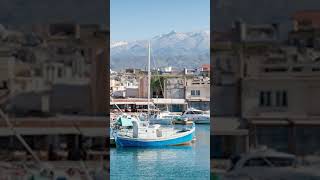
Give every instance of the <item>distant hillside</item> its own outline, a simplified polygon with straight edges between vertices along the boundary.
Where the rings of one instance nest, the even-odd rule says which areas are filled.
[[[168,66],[172,66],[177,68],[192,67],[198,67],[202,64],[209,63],[210,59],[209,48],[210,34],[209,29],[205,31],[192,32],[184,33],[172,31],[166,34],[159,35],[151,39],[152,52],[153,58],[153,66],[159,67]],[[142,40],[138,41],[117,41],[111,42],[111,69],[136,68],[142,68],[146,67],[147,63],[147,40]]]

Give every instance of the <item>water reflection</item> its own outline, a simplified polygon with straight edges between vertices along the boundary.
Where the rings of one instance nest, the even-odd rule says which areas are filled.
[[[169,159],[176,158],[184,151],[188,151],[192,150],[192,146],[169,146],[171,147],[155,148],[117,148],[117,154],[121,155],[122,154],[126,154],[126,156],[131,156],[137,158],[134,160],[140,161],[151,160],[155,161],[160,160],[165,160]]]
[[[210,125],[197,125],[196,130],[196,141],[194,144],[187,146],[177,146],[150,148],[112,148],[110,153],[111,163],[111,179],[188,179],[209,179],[210,163],[209,155],[210,141]]]

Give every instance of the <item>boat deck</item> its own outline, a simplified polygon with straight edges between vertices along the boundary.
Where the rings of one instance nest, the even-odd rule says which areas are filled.
[[[158,140],[170,138],[175,138],[182,135],[182,134],[186,134],[190,132],[180,129],[168,127],[163,127],[161,128],[160,129],[161,133],[161,137],[157,136],[156,130],[154,129],[150,129],[146,128],[139,130],[139,134],[138,135],[139,139],[148,140]],[[127,130],[123,130],[119,131],[119,135],[123,138],[131,138],[136,139],[134,138],[133,137],[133,133],[132,129],[125,129]],[[150,131],[148,132],[146,134],[146,131]]]

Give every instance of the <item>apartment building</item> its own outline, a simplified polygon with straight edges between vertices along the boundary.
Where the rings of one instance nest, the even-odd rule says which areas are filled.
[[[305,27],[295,28],[290,32],[287,41],[281,42],[278,38],[277,25],[246,25],[242,23],[236,23],[236,27],[231,32],[230,40],[221,37],[222,41],[216,41],[212,50],[215,54],[214,58],[213,83],[212,93],[213,103],[213,121],[218,125],[213,127],[213,143],[221,147],[229,150],[230,154],[239,153],[233,146],[239,142],[236,138],[248,136],[249,142],[242,141],[243,150],[260,145],[264,145],[281,151],[294,153],[298,155],[305,155],[319,152],[320,148],[316,141],[319,137],[320,122],[319,119],[319,90],[319,59],[320,55],[316,45],[318,35],[307,33]],[[222,129],[217,121],[224,121],[227,119],[233,119],[239,123],[235,127],[234,132],[239,132],[239,130],[248,130],[248,135],[238,135],[233,137],[232,145],[220,139],[227,139],[225,132],[220,136],[216,132]],[[313,26],[312,32],[317,32],[317,26]],[[305,18],[305,12],[300,16],[304,16],[304,21],[309,15]],[[294,19],[292,23],[296,24],[298,20]],[[310,18],[306,21],[310,22],[314,18]],[[306,39],[313,43],[307,43]]]
[[[183,77],[169,77],[171,78],[166,78],[164,82],[164,98],[173,99],[184,99],[185,97],[185,78]]]
[[[107,97],[105,97],[107,76],[106,69],[109,55],[107,46],[105,42],[107,42],[108,32],[95,25],[79,25],[72,23],[58,23],[56,24],[40,25],[33,29],[33,33],[37,38],[41,39],[37,44],[31,43],[21,43],[28,40],[27,35],[23,34],[19,36],[20,40],[13,45],[7,42],[5,46],[14,47],[10,53],[15,57],[11,61],[14,65],[13,74],[9,84],[12,97],[9,107],[16,112],[20,109],[22,111],[41,111],[41,105],[35,102],[41,102],[42,96],[49,96],[48,102],[50,111],[54,112],[73,113],[77,112],[93,114],[97,114],[106,113],[106,107]],[[80,93],[88,95],[80,99]],[[29,101],[23,101],[23,99],[29,99]],[[34,106],[30,105],[34,102]]]
[[[206,77],[207,78],[203,78],[201,75],[201,77],[197,77],[190,79],[189,78],[186,82],[186,86],[185,95],[186,95],[185,99],[187,100],[189,108],[190,107],[192,107],[198,109],[207,111],[210,110],[210,79]]]

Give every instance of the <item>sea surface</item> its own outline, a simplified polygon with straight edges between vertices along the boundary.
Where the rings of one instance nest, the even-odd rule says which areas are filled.
[[[124,179],[137,180],[161,179],[176,180],[182,179],[183,180],[202,180],[210,179],[210,125],[196,125],[196,140],[192,145],[186,146],[172,146],[160,148],[111,148],[110,153],[110,176],[111,180],[120,180]]]

